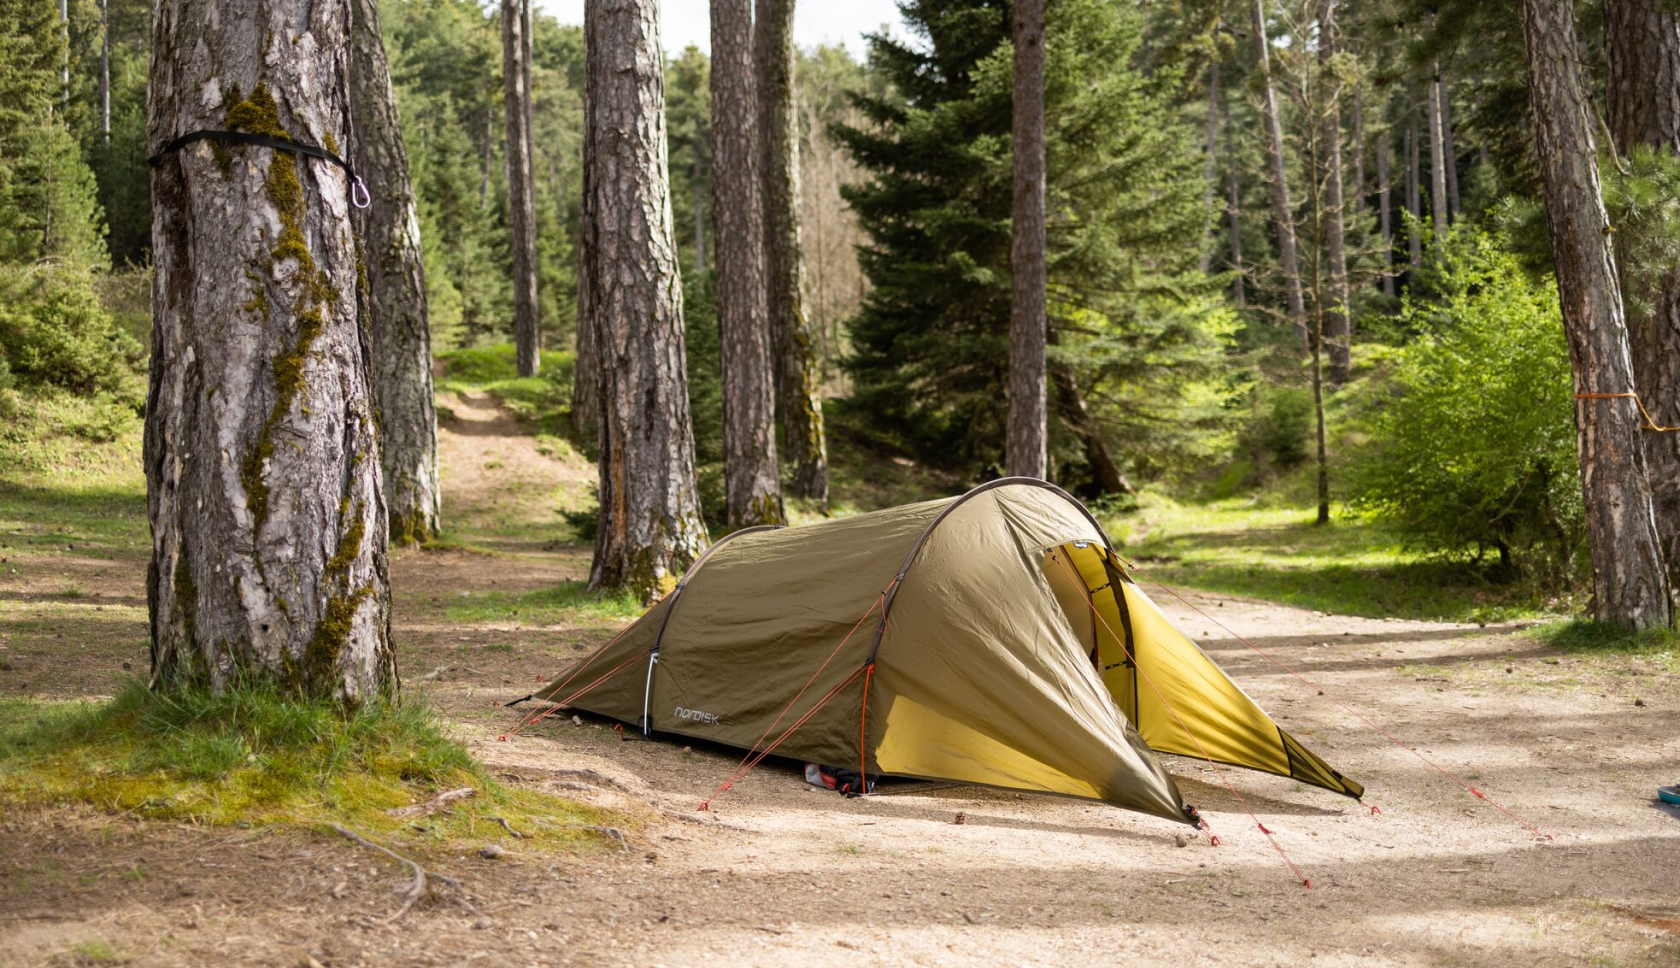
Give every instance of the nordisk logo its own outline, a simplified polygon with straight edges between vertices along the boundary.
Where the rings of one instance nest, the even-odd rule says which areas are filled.
[[[677,706],[674,711],[676,716],[680,719],[701,723],[707,725],[717,725],[722,717],[716,714]]]

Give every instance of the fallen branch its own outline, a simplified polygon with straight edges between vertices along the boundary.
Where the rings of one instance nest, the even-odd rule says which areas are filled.
[[[427,817],[449,807],[458,801],[473,797],[477,791],[471,787],[465,787],[443,792],[430,800],[409,806],[391,809],[385,812],[392,816],[403,818],[418,818]]]
[[[497,823],[510,834],[516,838],[523,839],[527,836],[523,834],[513,828],[506,819],[498,816],[489,818]]]
[[[433,881],[440,882],[464,893],[462,882],[452,877],[428,870],[412,860],[370,840],[347,828],[335,823],[328,823],[334,831],[360,845],[385,855],[401,863],[414,873],[414,881],[404,893],[404,902],[395,913],[382,920],[381,924],[390,924],[404,916],[418,900],[429,892]],[[455,902],[476,914],[476,909],[462,897],[450,897]]]

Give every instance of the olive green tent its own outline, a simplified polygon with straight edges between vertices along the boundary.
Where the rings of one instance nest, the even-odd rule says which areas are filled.
[[[965,494],[791,529],[748,529],[716,542],[667,596],[608,646],[535,694],[536,698],[602,714],[642,728],[752,749],[891,776],[957,781],[1083,797],[1181,821],[1194,817],[1154,752],[1174,753],[1282,775],[1357,798],[1363,792],[1270,720],[1196,645],[1174,629],[1127,573],[1091,513],[1065,491],[1037,479],[1007,477]]]

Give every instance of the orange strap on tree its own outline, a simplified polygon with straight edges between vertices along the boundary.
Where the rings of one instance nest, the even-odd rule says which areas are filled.
[[[1630,398],[1634,400],[1645,422],[1645,430],[1662,433],[1680,431],[1680,426],[1666,426],[1657,424],[1637,394],[1633,392],[1622,392],[1618,393],[1574,393],[1575,399],[1611,399]]]

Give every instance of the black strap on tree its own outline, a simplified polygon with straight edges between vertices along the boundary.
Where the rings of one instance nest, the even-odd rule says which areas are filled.
[[[201,129],[177,137],[148,159],[150,164],[158,165],[163,157],[199,140],[209,140],[226,143],[248,145],[288,151],[328,161],[344,169],[350,180],[351,205],[359,209],[369,208],[371,199],[365,184],[348,162],[323,147],[262,135],[236,131]]]

